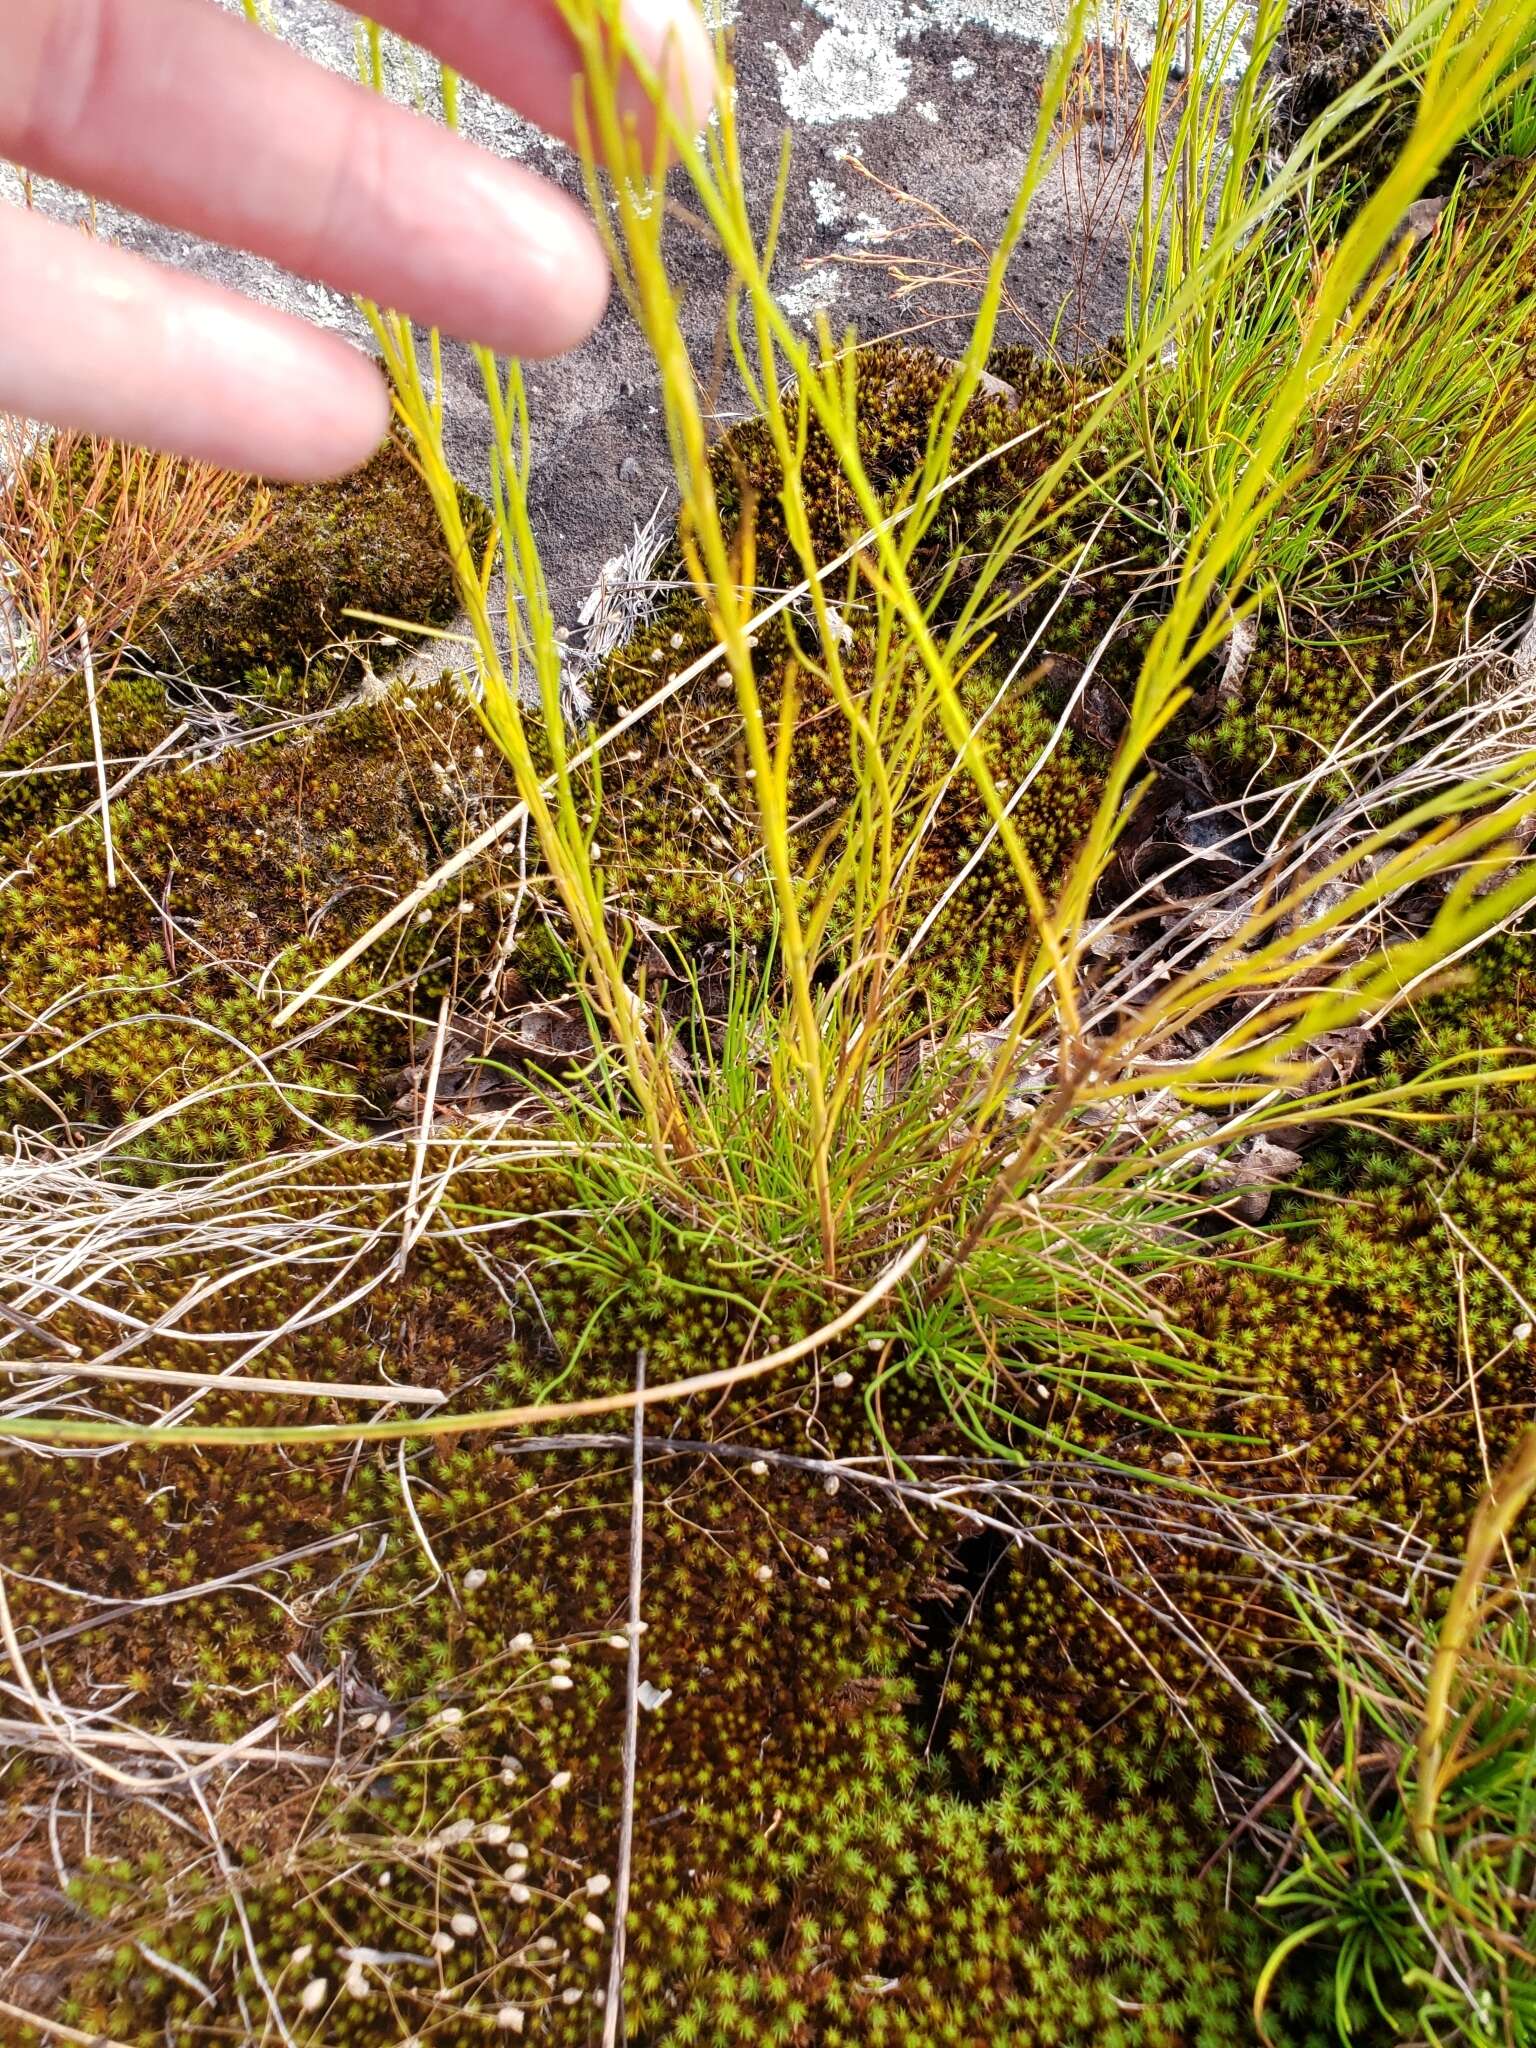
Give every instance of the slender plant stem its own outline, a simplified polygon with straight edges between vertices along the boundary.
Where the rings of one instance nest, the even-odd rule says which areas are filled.
[[[643,1404],[637,1400],[632,1420],[633,1473],[629,1541],[628,1644],[626,1667],[626,1705],[622,1755],[622,1798],[608,1982],[603,2028],[603,2048],[614,2048],[621,2038],[623,1986],[627,1918],[631,1886],[637,1770],[641,1634],[645,1437]],[[635,1381],[636,1395],[643,1395],[646,1381],[647,1354],[644,1346],[637,1352]]]
[[[1478,1506],[1468,1538],[1464,1565],[1449,1601],[1436,1645],[1417,1742],[1417,1770],[1412,1822],[1415,1844],[1425,1863],[1432,1866],[1439,1860],[1435,1818],[1441,1790],[1452,1696],[1456,1677],[1482,1609],[1482,1589],[1497,1556],[1536,1491],[1536,1427],[1533,1423],[1511,1459]]]

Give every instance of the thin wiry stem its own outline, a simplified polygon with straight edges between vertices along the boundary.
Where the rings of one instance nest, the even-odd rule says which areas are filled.
[[[625,1946],[632,1871],[637,1770],[642,1611],[645,1434],[643,1406],[636,1402],[633,1418],[625,1715],[621,1765],[621,1808],[607,1992],[603,2025],[603,2048],[615,2048],[621,2037]],[[648,1353],[643,1346],[636,1355],[635,1392],[644,1393]]]

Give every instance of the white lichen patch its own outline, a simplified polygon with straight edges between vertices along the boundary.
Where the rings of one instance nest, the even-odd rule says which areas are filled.
[[[809,322],[817,311],[828,309],[843,295],[843,280],[835,267],[825,266],[808,272],[794,282],[778,289],[777,296],[782,309],[793,319]]]
[[[837,227],[848,218],[848,203],[841,189],[833,180],[813,176],[808,182],[808,192],[818,224],[824,227]]]
[[[906,97],[912,64],[892,40],[870,28],[833,28],[823,31],[805,61],[795,64],[779,46],[769,46],[778,75],[781,102],[790,120],[806,125],[826,125],[852,117],[867,118],[895,113]]]
[[[934,32],[950,35],[978,28],[997,38],[1053,46],[1061,35],[1066,13],[1065,0],[805,0],[812,12],[828,25],[805,62],[796,65],[774,44],[767,45],[777,67],[784,111],[792,120],[823,125],[845,118],[873,118],[896,113],[906,101],[912,68],[906,48]],[[1102,0],[1086,27],[1088,35],[1144,64],[1153,49],[1159,0]],[[962,84],[977,74],[974,59],[959,57],[950,66],[951,79]],[[924,100],[914,109],[920,118],[936,123],[942,116],[932,101]],[[1241,62],[1242,45],[1233,37],[1231,73]],[[1235,25],[1247,19],[1241,7],[1232,17]]]

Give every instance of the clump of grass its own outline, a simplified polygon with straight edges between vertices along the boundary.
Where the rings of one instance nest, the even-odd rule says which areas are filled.
[[[1528,375],[1529,163],[1511,165],[1509,207],[1472,203],[1479,175],[1463,170],[1437,219],[1416,227],[1408,210],[1439,172],[1455,175],[1467,131],[1435,148],[1424,108],[1457,56],[1458,26],[1436,45],[1427,12],[1403,7],[1374,64],[1295,144],[1287,161],[1311,184],[1296,232],[1281,236],[1233,232],[1239,219],[1293,204],[1284,175],[1265,181],[1257,170],[1269,140],[1267,104],[1251,62],[1235,97],[1227,148],[1212,145],[1225,105],[1219,85],[1191,84],[1170,144],[1170,175],[1145,178],[1128,334],[1141,355],[1193,266],[1203,266],[1207,288],[1172,325],[1172,363],[1144,382],[1138,401],[1145,459],[1195,526],[1218,510],[1274,421],[1270,401],[1287,376],[1309,360],[1307,393],[1287,420],[1283,488],[1254,525],[1244,579],[1283,607],[1322,613],[1342,601],[1414,578],[1441,584],[1517,562],[1531,551],[1533,506],[1528,493],[1536,410]],[[1529,34],[1511,17],[1478,95],[1490,133],[1530,88]],[[1323,173],[1340,156],[1346,172],[1362,143],[1354,125],[1388,115],[1408,128],[1396,160],[1378,172],[1368,195]],[[1331,298],[1332,247],[1356,233],[1361,205],[1372,208],[1379,251],[1353,304]],[[1278,39],[1287,9],[1272,0],[1254,17],[1254,55],[1265,59]],[[1164,80],[1181,53],[1179,17],[1164,15],[1152,70]],[[1216,40],[1236,34],[1235,17],[1223,11],[1209,30]]]
[[[1489,2048],[1527,2039],[1536,2020],[1536,1957],[1529,1940],[1533,1846],[1536,1842],[1536,1649],[1529,1589],[1517,1576],[1492,1589],[1489,1582],[1536,1489],[1536,1430],[1529,1430],[1474,1516],[1465,1561],[1440,1617],[1427,1623],[1410,1659],[1388,1663],[1370,1642],[1350,1655],[1335,1643],[1324,1646],[1338,1668],[1337,1711],[1331,1728],[1307,1731],[1312,1772],[1296,1798],[1289,1864],[1258,1903],[1292,1924],[1259,1978],[1253,2009],[1264,2039],[1269,2004],[1294,2013],[1298,2000],[1285,1997],[1284,1968],[1302,1950],[1320,1950],[1331,1962],[1331,2007],[1340,2041],[1419,2038]]]
[[[612,250],[623,289],[655,352],[682,495],[679,537],[734,693],[774,918],[791,1064],[770,1100],[806,1148],[823,1271],[837,1274],[842,1229],[832,1191],[832,1156],[851,1133],[872,1073],[906,1020],[920,967],[890,957],[906,869],[901,817],[925,792],[901,733],[937,726],[953,754],[953,773],[975,789],[1024,906],[1012,1037],[1000,1074],[1026,1041],[1052,1044],[1062,1081],[955,1246],[968,1257],[1082,1103],[1164,1085],[1169,1073],[1132,1074],[1119,1047],[1147,1049],[1181,1034],[1242,975],[1254,981],[1254,941],[1295,921],[1303,895],[1261,915],[1236,944],[1177,983],[1109,1045],[1081,1043],[1077,933],[1129,818],[1147,753],[1187,697],[1189,676],[1226,636],[1211,599],[1248,570],[1256,538],[1305,483],[1293,447],[1319,386],[1355,350],[1363,288],[1372,307],[1383,297],[1377,264],[1402,209],[1461,136],[1474,79],[1501,73],[1511,33],[1463,8],[1401,164],[1346,231],[1326,266],[1254,452],[1196,523],[1166,615],[1154,635],[1091,822],[1056,903],[1049,899],[960,694],[1003,563],[1016,555],[1108,408],[1149,373],[1162,339],[1209,302],[1212,283],[1245,274],[1238,253],[1303,178],[1299,160],[1254,195],[1244,181],[1261,139],[1253,106],[1266,37],[1244,74],[1236,142],[1211,244],[1190,247],[1147,306],[1131,369],[1092,403],[987,549],[950,624],[913,582],[913,561],[944,504],[946,474],[993,338],[1003,271],[1053,144],[1045,120],[961,370],[936,401],[922,457],[892,503],[866,467],[848,361],[804,342],[777,310],[769,281],[773,231],[759,244],[745,207],[729,108],[702,153],[684,148],[675,121],[661,124],[740,282],[731,343],[768,435],[785,564],[800,577],[810,634],[783,667],[771,716],[756,656],[758,518],[749,503],[730,521],[721,505],[695,384],[683,354],[660,236],[661,211],[642,198],[667,156],[647,161],[614,113],[619,32],[601,13],[572,20],[589,70],[588,157],[608,164],[617,219]],[[506,666],[488,615],[489,559],[478,558],[452,513],[441,411],[408,331],[380,316],[377,329],[400,391],[401,414],[446,519],[485,673],[487,719],[504,747],[558,887],[592,997],[623,1059],[659,1170],[701,1195],[690,1106],[637,1023],[636,990],[625,971],[632,940],[611,936],[594,848],[605,838],[603,781],[585,748],[574,767],[559,708],[559,656],[527,512],[522,385],[515,366],[481,365],[499,437],[495,487],[498,549],[510,568]],[[803,695],[796,671],[813,676],[847,742],[855,789],[808,873],[792,842],[789,761]],[[1507,835],[1520,800],[1511,787],[1487,789],[1491,805],[1456,844],[1406,846],[1430,814],[1397,820],[1371,853],[1360,847],[1345,873],[1394,845],[1393,870],[1407,887],[1421,864],[1457,866]],[[1269,1078],[1325,1023],[1314,999],[1265,1011],[1209,1077],[1216,1089]],[[861,538],[842,561],[826,564],[814,540],[804,463],[813,427],[831,449]],[[865,608],[871,671],[852,673],[828,574]],[[1462,920],[1496,922],[1504,905],[1462,891],[1428,949],[1444,946]],[[1373,999],[1358,975],[1327,993],[1329,1024],[1365,1010]],[[1296,945],[1290,929],[1259,956],[1278,982],[1290,973]],[[994,1100],[960,1153],[963,1162],[982,1162]],[[545,713],[537,745],[526,721],[524,679]],[[1205,161],[1197,109],[1180,163]],[[1301,943],[1321,943],[1345,921],[1331,912]],[[818,977],[836,965],[836,1009],[817,994]],[[1069,34],[1054,73],[1058,98],[1076,45]],[[1471,784],[1455,800],[1463,813],[1480,805]]]

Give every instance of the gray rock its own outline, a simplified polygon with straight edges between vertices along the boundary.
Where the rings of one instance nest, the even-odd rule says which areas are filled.
[[[1044,0],[710,0],[731,33],[747,188],[768,202],[786,124],[795,146],[776,271],[785,308],[808,330],[823,310],[838,333],[853,325],[864,339],[910,332],[950,355],[962,347],[976,295],[971,283],[911,283],[912,275],[982,260],[955,240],[958,228],[987,246],[999,231],[1024,167],[1054,13]],[[669,474],[666,442],[645,344],[616,298],[598,334],[574,356],[528,370],[535,442],[534,501],[557,617],[573,621],[602,564],[628,539],[631,513],[611,483]],[[1104,107],[1042,191],[1010,280],[1005,340],[1061,329],[1069,341],[1113,333],[1123,310],[1124,268],[1104,194],[1114,190],[1105,137],[1119,131],[1133,156],[1136,80],[1106,59]],[[101,208],[103,230],[144,251],[363,339],[363,325],[344,297],[252,258]],[[687,331],[702,375],[715,359],[724,268],[696,234],[681,226],[671,236]],[[473,89],[465,89],[465,127],[476,141],[579,190],[572,154]],[[273,0],[284,37],[338,71],[354,72],[354,18],[326,0]],[[484,479],[488,421],[476,374],[462,350],[447,353],[451,453],[466,482]],[[430,88],[430,71],[403,51],[393,61],[391,89],[408,102]],[[1114,12],[1119,32],[1143,48],[1155,0],[1131,0]],[[79,196],[43,186],[40,203],[71,218],[84,211]],[[721,428],[740,413],[740,396],[724,386],[713,400]],[[1125,179],[1116,203],[1131,204],[1134,181]]]

